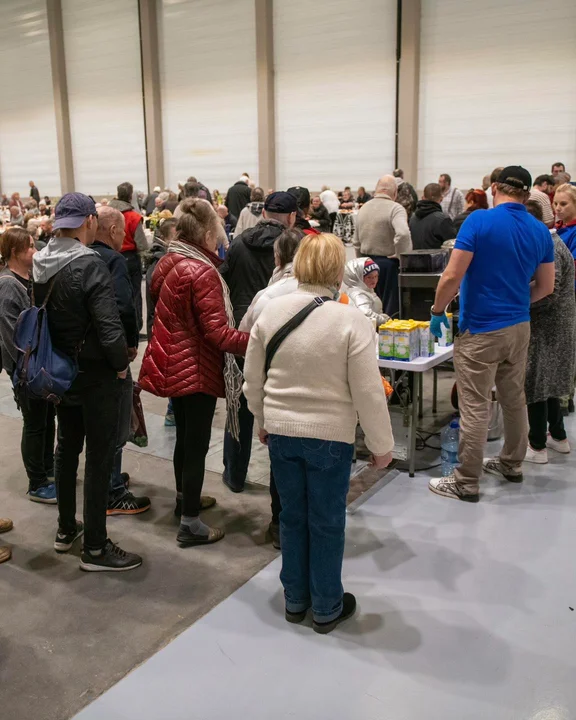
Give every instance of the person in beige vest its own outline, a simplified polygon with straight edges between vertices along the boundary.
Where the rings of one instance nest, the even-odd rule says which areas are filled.
[[[396,180],[391,174],[379,178],[373,199],[362,207],[357,215],[353,243],[357,257],[371,257],[379,267],[379,279],[375,293],[381,298],[384,312],[391,317],[397,315],[399,310],[398,276],[399,272],[399,254],[412,250],[412,243],[406,210],[396,201],[398,189]]]

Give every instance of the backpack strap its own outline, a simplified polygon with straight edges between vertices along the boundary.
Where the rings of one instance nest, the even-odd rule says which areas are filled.
[[[53,289],[56,278],[58,273],[53,276],[50,282],[48,290],[45,298],[40,308],[42,310],[46,308],[48,302]],[[32,285],[32,304],[35,304],[34,300],[34,296],[33,283]]]
[[[295,315],[275,333],[269,342],[266,347],[265,368],[265,374],[267,375],[273,358],[281,344],[291,332],[301,324],[309,314],[326,302],[333,300],[329,297],[315,297],[313,301],[302,309]]]

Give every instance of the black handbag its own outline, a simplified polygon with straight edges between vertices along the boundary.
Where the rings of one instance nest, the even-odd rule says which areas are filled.
[[[333,299],[329,297],[315,297],[313,301],[302,309],[275,333],[266,347],[265,364],[265,374],[267,375],[273,358],[281,344],[291,332],[301,324],[311,312],[325,303]]]

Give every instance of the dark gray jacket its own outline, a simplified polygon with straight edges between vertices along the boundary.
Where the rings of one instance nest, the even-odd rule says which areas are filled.
[[[21,312],[30,307],[30,301],[26,287],[9,269],[5,268],[0,273],[0,350],[2,366],[10,376],[14,371],[18,355],[13,339],[15,325]]]

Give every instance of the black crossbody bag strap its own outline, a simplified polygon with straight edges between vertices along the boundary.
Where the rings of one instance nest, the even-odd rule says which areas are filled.
[[[265,366],[265,373],[267,376],[273,358],[281,344],[291,332],[303,322],[309,314],[326,302],[333,299],[329,297],[315,297],[313,301],[302,309],[275,333],[269,342],[266,347]]]

